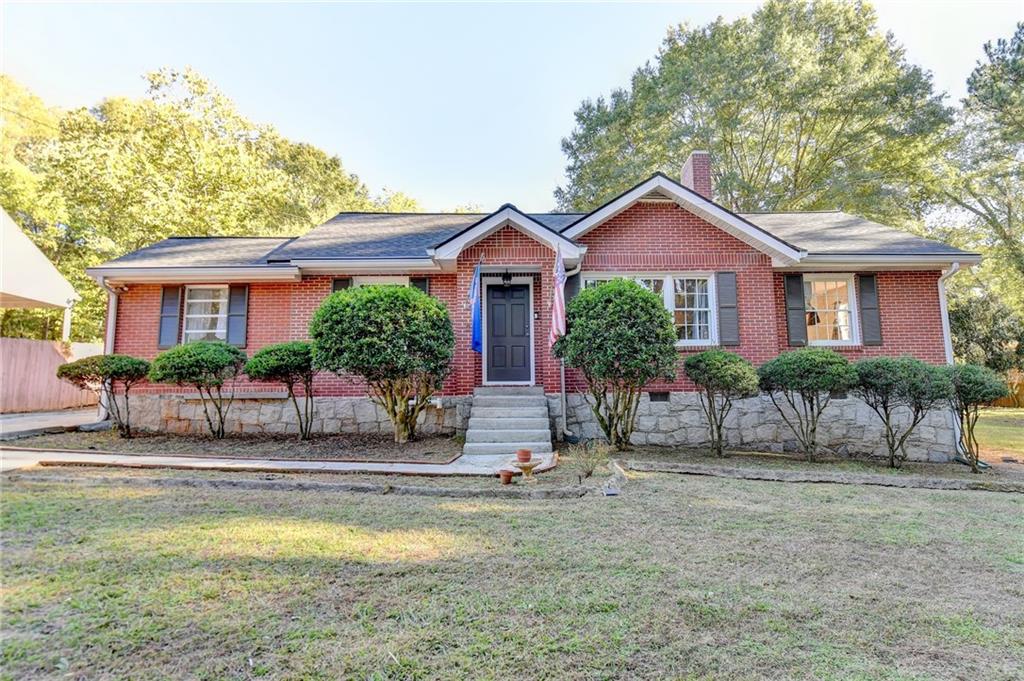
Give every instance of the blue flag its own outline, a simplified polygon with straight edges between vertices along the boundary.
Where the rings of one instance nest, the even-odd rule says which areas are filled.
[[[471,346],[473,351],[482,353],[482,335],[480,290],[481,286],[480,275],[480,264],[478,263],[474,270],[473,278],[469,294],[469,301],[471,308],[472,334]]]

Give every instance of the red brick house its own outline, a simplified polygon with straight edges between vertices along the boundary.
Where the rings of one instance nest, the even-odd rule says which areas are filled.
[[[333,289],[372,283],[413,284],[444,302],[452,316],[457,342],[454,368],[423,430],[474,432],[470,411],[478,408],[482,424],[512,406],[548,404],[545,420],[559,434],[563,384],[568,395],[568,430],[594,436],[596,429],[578,391],[580,379],[570,370],[565,378],[547,343],[556,247],[560,250],[569,276],[565,295],[614,277],[629,276],[662,295],[676,322],[680,357],[708,346],[726,346],[758,364],[786,350],[807,345],[827,345],[854,360],[865,356],[909,354],[936,364],[952,361],[943,282],[961,267],[976,264],[980,257],[842,212],[736,214],[713,202],[710,161],[706,153],[696,151],[688,160],[680,183],[659,173],[590,213],[527,214],[508,204],[489,214],[343,214],[295,238],[169,238],[89,271],[109,292],[106,351],[152,358],[165,347],[195,339],[223,339],[251,353],[270,343],[307,338],[310,315]],[[674,383],[652,385],[638,414],[637,442],[657,444],[697,444],[705,438],[693,388],[681,375]],[[378,431],[390,428],[355,380],[324,374],[317,378],[318,430]],[[235,430],[286,431],[292,426],[278,386],[239,382]],[[187,389],[150,384],[139,390],[143,426],[183,431],[200,425]],[[824,440],[839,450],[879,451],[879,428],[862,404],[852,399],[835,401]],[[737,409],[728,434],[733,445],[781,448],[789,438],[765,399],[753,398]],[[923,425],[911,453],[917,457],[944,458],[952,452],[952,423],[946,414],[936,414]],[[481,263],[484,330],[484,353],[472,352],[468,295],[476,263]],[[521,427],[537,431],[537,420]]]

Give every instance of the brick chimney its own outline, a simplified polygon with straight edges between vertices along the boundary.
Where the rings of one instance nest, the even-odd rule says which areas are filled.
[[[711,161],[710,154],[706,151],[697,151],[691,152],[683,166],[681,176],[681,184],[709,199],[713,199],[713,188],[711,172]]]

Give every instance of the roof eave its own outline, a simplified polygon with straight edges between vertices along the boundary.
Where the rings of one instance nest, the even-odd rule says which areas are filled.
[[[969,267],[979,264],[983,258],[979,254],[969,253],[931,254],[843,254],[809,253],[797,263],[789,264],[774,263],[776,268],[800,271],[827,269],[862,270],[883,269],[946,269],[957,263],[961,266]]]
[[[211,283],[265,281],[296,281],[301,279],[301,272],[297,266],[199,266],[185,267],[165,266],[163,267],[103,267],[87,268],[85,272],[102,286],[133,283]]]
[[[562,234],[546,226],[510,205],[506,205],[458,233],[449,237],[444,241],[427,250],[427,255],[441,263],[447,264],[455,261],[463,251],[505,226],[511,226],[553,249],[560,247],[564,261],[576,263],[580,259],[586,248]]]

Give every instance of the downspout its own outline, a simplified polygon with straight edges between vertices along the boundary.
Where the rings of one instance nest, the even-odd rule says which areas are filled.
[[[105,278],[98,283],[108,292],[108,304],[104,343],[104,354],[112,354],[114,349],[116,326],[117,310],[119,297],[117,292],[106,283]],[[98,421],[106,421],[109,417],[109,410],[103,395],[101,394],[98,413]]]
[[[950,268],[940,276],[937,283],[946,363],[952,366],[954,360],[945,283],[960,270],[960,262],[953,262]],[[961,431],[959,418],[950,408],[950,417],[953,423],[954,445],[954,450],[959,458],[961,452]]]
[[[946,363],[952,365],[954,361],[946,293],[945,283],[960,270],[960,262],[953,262],[950,268],[941,275],[938,280],[938,289],[945,355]]]
[[[566,435],[571,436],[575,435],[567,429],[567,400],[566,391],[565,368],[564,360],[560,359],[560,407],[559,440],[563,440]],[[582,268],[582,256],[576,267],[572,270],[566,273],[566,278],[578,275]]]

